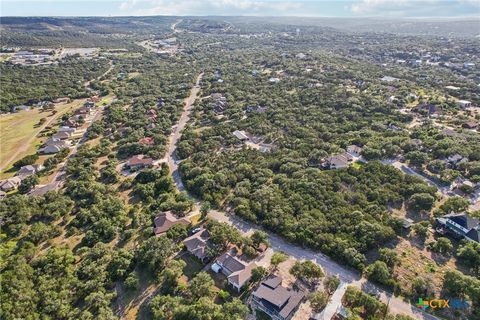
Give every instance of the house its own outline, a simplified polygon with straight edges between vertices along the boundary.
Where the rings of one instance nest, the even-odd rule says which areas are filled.
[[[166,211],[168,212],[163,212],[154,217],[154,234],[158,236],[166,232],[172,227],[177,224],[182,224],[187,226],[190,225],[190,221],[186,218],[178,218],[170,211]]]
[[[73,118],[71,118],[67,119],[64,123],[64,125],[72,128],[77,127],[79,126],[78,122]]]
[[[267,80],[271,83],[276,83],[280,81],[280,79],[276,77],[272,77]]]
[[[211,269],[217,273],[221,272],[223,274],[227,277],[227,282],[231,285],[239,292],[244,285],[248,283],[251,278],[252,274],[252,270],[257,266],[255,262],[247,262],[242,260],[238,257],[233,252],[227,252],[222,255],[216,259],[216,261],[212,264]]]
[[[94,108],[95,106],[95,102],[91,101],[88,101],[84,103],[84,107],[90,109],[90,108]]]
[[[260,284],[258,288],[253,292],[251,305],[253,309],[257,309],[266,313],[274,320],[288,320],[292,318],[301,303],[305,299],[305,294],[303,291],[282,287],[282,278],[278,276],[271,276]]]
[[[1,181],[0,182],[0,189],[5,192],[11,191],[15,189],[19,186],[21,182],[21,178],[17,176]]]
[[[474,69],[475,67],[475,63],[469,62],[465,62],[464,64],[464,68],[469,69]]]
[[[33,164],[35,165],[30,165],[22,166],[19,170],[16,175],[20,177],[22,179],[29,176],[36,174],[39,171],[43,169],[43,166]]]
[[[431,104],[419,104],[413,108],[412,107],[412,111],[418,113],[425,114],[429,116],[433,114],[435,114],[439,112],[439,111],[435,105]]]
[[[75,132],[75,128],[72,128],[68,126],[61,126],[58,131],[58,132],[62,132],[73,133]]]
[[[252,106],[247,106],[246,111],[248,113],[265,113],[267,111],[267,107],[265,107],[258,105],[250,105]]]
[[[188,252],[195,256],[203,262],[209,259],[210,257],[209,253],[209,249],[211,245],[209,239],[209,233],[207,229],[201,229],[201,230],[189,237],[184,240],[183,243],[185,247]]]
[[[458,100],[456,104],[462,108],[467,108],[471,107],[472,103],[470,101],[464,100]]]
[[[39,152],[41,154],[51,154],[60,152],[63,148],[56,145],[48,145],[43,148],[39,149],[38,153]]]
[[[471,121],[467,122],[466,122],[462,124],[462,127],[467,129],[471,129],[472,130],[477,128],[478,127],[478,123]]]
[[[352,162],[353,158],[349,153],[344,153],[332,156],[322,160],[322,165],[324,168],[333,169],[337,169],[347,167]]]
[[[134,171],[145,168],[149,168],[153,166],[153,159],[149,158],[145,158],[145,156],[143,155],[136,155],[132,157],[125,163],[125,167],[130,170]]]
[[[246,133],[246,132],[242,130],[243,131],[235,130],[233,133],[233,135],[241,141],[248,141],[249,139],[249,138]]]
[[[480,242],[480,223],[478,219],[470,217],[467,213],[452,213],[436,219],[438,223],[449,232],[458,237],[463,238],[470,241]]]
[[[37,186],[32,190],[28,193],[28,195],[33,196],[42,196],[46,194],[47,192],[54,191],[58,189],[60,185],[58,182],[53,182],[55,183],[50,183],[46,185],[41,185]]]
[[[359,157],[361,154],[363,150],[361,147],[354,145],[348,145],[346,149],[348,154],[349,154],[353,157]]]
[[[67,97],[62,97],[60,98],[56,98],[58,99],[53,100],[53,102],[58,104],[61,103],[69,103],[70,101],[71,100]]]
[[[154,144],[154,140],[153,137],[145,137],[141,138],[138,142],[139,144],[146,145],[152,145]]]
[[[77,115],[84,116],[89,115],[91,113],[91,109],[88,107],[84,107],[86,106],[79,108],[76,112]]]
[[[153,121],[157,119],[157,112],[153,109],[149,109],[151,110],[148,110],[145,114],[148,119],[152,121]]]
[[[61,148],[65,148],[69,146],[70,144],[70,142],[69,141],[61,140],[57,138],[50,137],[48,140],[47,139],[43,145],[44,146],[57,146]]]
[[[213,109],[215,113],[222,113],[225,111],[227,104],[227,99],[220,93],[212,93],[210,96],[212,100],[211,106]]]
[[[71,132],[61,131],[62,132],[58,132],[53,135],[52,136],[53,139],[65,140],[70,138],[72,135],[72,133]]]
[[[468,161],[463,157],[463,156],[459,154],[455,154],[455,155],[450,156],[447,158],[447,162],[451,165],[456,165],[462,162]]]

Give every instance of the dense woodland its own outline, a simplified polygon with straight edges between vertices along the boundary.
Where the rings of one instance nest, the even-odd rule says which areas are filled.
[[[417,218],[413,231],[415,239],[427,234],[436,216],[467,209],[469,202],[457,196],[444,202],[435,188],[418,177],[404,173],[385,161],[400,158],[445,186],[460,177],[480,182],[480,135],[458,128],[466,115],[459,117],[454,135],[445,133],[430,119],[410,130],[414,116],[399,109],[422,103],[434,103],[451,116],[461,112],[452,97],[480,102],[480,90],[474,81],[479,72],[430,67],[384,66],[380,63],[412,41],[429,50],[452,41],[457,46],[447,53],[460,59],[479,54],[472,38],[427,38],[411,34],[400,37],[388,34],[353,33],[314,24],[302,27],[300,35],[296,36],[297,25],[262,22],[185,19],[178,27],[191,32],[172,33],[170,27],[175,18],[154,18],[72,19],[35,18],[22,24],[14,18],[4,21],[8,27],[2,30],[2,46],[95,46],[101,49],[126,48],[128,53],[101,55],[90,60],[74,57],[49,66],[18,66],[1,62],[2,112],[16,105],[67,96],[72,99],[90,96],[84,82],[95,79],[113,65],[112,73],[90,84],[101,95],[112,94],[115,98],[88,131],[86,144],[68,161],[64,188],[37,198],[14,192],[0,201],[1,233],[1,319],[118,319],[128,298],[151,284],[156,289],[140,307],[139,316],[148,319],[243,319],[250,312],[241,300],[219,290],[208,272],[191,272],[182,257],[182,241],[188,234],[187,228],[173,228],[165,236],[153,237],[153,218],[158,212],[169,210],[182,217],[190,213],[196,200],[202,200],[205,208],[220,209],[257,224],[296,244],[319,251],[362,272],[371,280],[412,300],[437,294],[419,275],[409,288],[401,287],[394,273],[400,258],[395,251],[382,247],[406,238],[398,210]],[[466,319],[479,319],[480,299],[480,245],[460,242],[454,247],[448,238],[424,245],[440,255],[454,254],[462,271],[442,273],[443,293],[470,300],[473,307]],[[179,171],[188,192],[178,192],[166,164],[128,177],[119,172],[118,166],[139,153],[158,161],[164,157],[168,138],[178,121],[185,100],[199,73],[204,72],[200,94],[175,154],[181,159]],[[360,317],[379,320],[385,317],[385,306],[371,297],[349,288],[343,302]],[[241,237],[235,228],[208,221],[216,254],[222,253],[230,242],[253,252],[253,239]],[[343,152],[351,144],[361,147],[364,160],[340,170],[325,170],[320,164],[325,157]],[[137,44],[153,35],[157,38],[176,36],[180,51],[171,55],[156,55]],[[241,129],[272,147],[267,153],[248,147],[231,133]],[[458,153],[467,159],[460,166],[446,167],[444,159]],[[227,105],[221,113],[214,109],[212,93],[224,95]],[[444,89],[445,83],[464,86],[449,97]],[[401,79],[390,84],[380,79],[387,75]],[[51,23],[64,31],[46,30],[43,24]],[[139,142],[145,136],[154,139],[152,145]],[[353,49],[362,41],[364,52]],[[386,100],[392,95],[399,97],[394,103]],[[22,32],[32,26],[33,33]]]

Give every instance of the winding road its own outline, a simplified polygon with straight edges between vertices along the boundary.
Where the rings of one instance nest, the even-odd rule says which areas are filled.
[[[267,232],[272,249],[276,251],[282,251],[295,258],[301,260],[307,259],[315,262],[321,266],[326,274],[336,276],[340,279],[341,283],[328,305],[321,319],[330,319],[337,307],[341,302],[345,286],[352,285],[362,289],[363,291],[374,294],[383,302],[387,304],[391,313],[398,314],[405,314],[418,319],[432,320],[439,319],[434,316],[424,312],[407,302],[403,301],[400,297],[396,297],[380,288],[366,279],[356,270],[343,266],[324,254],[307,249],[288,242],[279,236],[264,229],[263,231]],[[195,101],[198,97],[200,89],[200,82],[203,76],[203,72],[197,77],[195,85],[192,88],[189,96],[185,100],[185,105],[182,114],[178,123],[168,140],[167,149],[167,153],[163,161],[167,163],[175,183],[176,187],[179,191],[186,191],[178,170],[179,159],[176,155],[176,146],[181,137],[183,130],[190,119],[192,109]],[[208,215],[212,219],[229,224],[235,227],[243,234],[250,234],[255,230],[262,230],[261,227],[219,210],[211,210]],[[196,202],[193,211],[198,212],[201,205],[201,202]]]

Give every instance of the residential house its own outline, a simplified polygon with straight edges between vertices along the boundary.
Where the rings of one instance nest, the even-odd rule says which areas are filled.
[[[141,138],[138,142],[139,144],[146,145],[152,145],[154,144],[154,140],[153,137],[145,137]]]
[[[248,283],[251,278],[252,274],[252,270],[257,266],[255,262],[247,262],[242,260],[238,257],[232,251],[225,253],[216,259],[216,261],[212,264],[211,269],[217,273],[220,272],[226,276],[229,284],[231,285],[239,292],[244,285]]]
[[[186,250],[199,259],[203,262],[210,258],[209,249],[211,246],[209,239],[209,233],[207,229],[201,229],[201,230],[189,237],[184,240],[183,243],[185,246]]]
[[[87,108],[94,108],[95,106],[95,102],[93,101],[88,101],[84,103],[84,107]]]
[[[467,122],[466,122],[462,124],[463,129],[464,128],[473,130],[477,128],[478,127],[478,123],[471,121]]]
[[[222,113],[225,111],[227,104],[227,99],[220,93],[212,93],[210,96],[212,100],[211,106],[213,109],[215,113]]]
[[[63,148],[60,147],[56,145],[49,145],[39,149],[38,153],[39,152],[41,154],[52,154],[60,152]]]
[[[472,103],[470,101],[464,100],[458,100],[456,104],[462,108],[467,108],[471,107]]]
[[[348,145],[346,149],[348,154],[349,154],[353,157],[360,157],[361,154],[363,150],[362,148],[356,145]]]
[[[190,225],[190,221],[186,218],[178,218],[170,211],[166,211],[168,212],[162,212],[156,216],[155,215],[154,222],[154,234],[158,236],[166,232],[172,227],[177,224],[182,224],[187,226]]]
[[[431,104],[419,104],[413,108],[412,109],[413,112],[424,114],[429,116],[439,113],[439,111],[435,105]]]
[[[84,106],[84,107],[79,108],[76,112],[77,115],[84,117],[90,114],[91,112],[91,108],[87,107]]]
[[[132,156],[125,164],[125,167],[130,170],[134,171],[145,168],[149,168],[153,166],[153,159],[149,158],[147,158],[143,155],[134,155],[136,156]]]
[[[437,221],[446,231],[451,233],[455,236],[471,241],[480,242],[480,223],[478,219],[470,217],[467,213],[452,213],[436,219]]]
[[[248,141],[249,139],[249,138],[246,133],[246,132],[242,130],[243,131],[235,130],[233,133],[233,135],[241,141]]]
[[[449,166],[455,166],[459,164],[460,163],[468,161],[468,160],[461,155],[459,154],[454,154],[456,155],[452,155],[447,158],[447,162],[451,165]]]
[[[19,186],[21,182],[21,178],[17,176],[1,181],[0,182],[0,190],[7,192],[11,191],[15,189]]]
[[[271,276],[260,284],[258,288],[253,292],[251,305],[253,309],[257,309],[266,313],[274,320],[287,320],[291,319],[302,302],[305,298],[305,293],[302,291],[282,286],[282,278],[278,276]]]
[[[348,153],[341,153],[343,154],[334,155],[322,160],[322,165],[324,168],[333,169],[338,169],[346,167],[348,167],[353,160],[353,156]]]
[[[59,132],[63,132],[72,133],[72,135],[75,131],[75,128],[74,128],[67,126],[61,126],[58,131]]]
[[[53,135],[52,136],[53,139],[65,140],[70,138],[72,135],[72,133],[71,132],[61,131],[62,132],[58,132]]]
[[[35,165],[30,165],[22,166],[16,174],[18,176],[22,179],[29,176],[36,174],[36,173],[44,168],[43,166],[34,164]]]
[[[69,146],[70,144],[70,142],[65,140],[61,140],[57,138],[50,137],[49,139],[45,141],[44,146],[57,146],[61,148],[65,148]]]
[[[58,98],[54,100],[53,101],[53,102],[58,104],[61,103],[68,103],[70,102],[70,98],[66,97],[60,97],[62,98]]]
[[[249,105],[251,106],[247,106],[246,111],[248,113],[266,113],[268,108],[263,106],[257,105]]]
[[[149,109],[145,114],[148,119],[152,121],[156,120],[157,116],[157,112],[153,109]]]
[[[68,119],[63,123],[66,126],[73,128],[75,128],[79,126],[79,123],[72,117]]]

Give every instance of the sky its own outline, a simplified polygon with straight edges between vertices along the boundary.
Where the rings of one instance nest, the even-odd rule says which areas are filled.
[[[426,17],[435,18],[442,17],[477,17],[480,21],[480,0],[95,0],[0,0],[0,16],[131,16],[172,15],[183,16],[187,15],[202,16],[209,15],[232,16],[302,16],[325,17],[409,17],[413,18]]]

